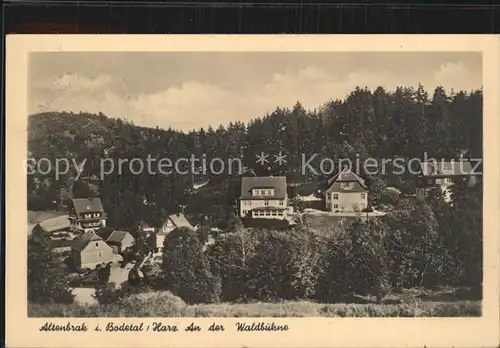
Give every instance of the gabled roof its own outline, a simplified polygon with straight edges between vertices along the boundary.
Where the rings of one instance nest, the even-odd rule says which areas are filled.
[[[422,176],[446,176],[451,175],[455,176],[466,175],[474,175],[472,165],[470,161],[423,161],[419,163]]]
[[[54,232],[70,228],[70,224],[69,215],[63,215],[61,216],[60,216],[41,221],[38,224],[44,232]]]
[[[185,227],[190,229],[194,231],[195,229],[182,213],[178,214],[174,214],[169,216],[163,225],[164,227],[170,221],[174,226],[176,228]],[[164,229],[160,229],[157,233],[159,235],[165,234],[161,231]]]
[[[174,215],[170,215],[169,218],[176,227],[188,227],[194,229],[194,228],[184,215],[185,214],[172,214]]]
[[[346,167],[339,173],[328,181],[329,186],[326,191],[327,193],[332,192],[367,192],[368,189],[365,183],[365,180],[351,170],[350,168]],[[354,185],[350,188],[343,188],[341,183],[353,183]]]
[[[274,196],[261,196],[267,199],[271,198],[278,199],[285,199],[287,196],[287,185],[285,176],[278,176],[274,177],[243,177],[241,183],[241,192],[240,199],[252,199],[259,198],[259,196],[252,196],[252,189],[259,188],[270,188],[274,189]]]
[[[336,175],[328,180],[328,184],[330,185],[334,182],[356,182],[360,183],[361,186],[366,187],[365,180],[355,173],[348,167],[346,167],[342,170]]]
[[[120,243],[128,236],[129,236],[134,240],[136,239],[127,231],[114,230],[107,239],[107,242],[111,242]]]
[[[73,250],[82,251],[86,248],[89,243],[98,241],[102,241],[104,240],[100,237],[94,232],[90,231],[91,232],[87,232],[73,242],[72,248]],[[108,246],[106,245],[108,244],[103,244],[104,245]]]
[[[96,197],[97,198],[82,198],[72,199],[71,202],[77,214],[83,213],[86,212],[102,212],[103,208],[102,203],[100,198]]]

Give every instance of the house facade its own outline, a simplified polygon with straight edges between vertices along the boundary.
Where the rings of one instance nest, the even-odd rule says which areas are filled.
[[[115,253],[120,253],[127,249],[135,244],[135,239],[129,232],[125,231],[114,230],[106,240],[107,244],[111,246],[111,247]]]
[[[451,201],[451,187],[456,184],[460,184],[468,186],[474,186],[477,181],[477,176],[474,172],[472,162],[463,160],[461,161],[423,161],[419,163],[418,173],[416,177],[416,196],[420,198],[425,198],[430,188],[440,188],[446,201]]]
[[[197,230],[187,219],[183,213],[177,213],[169,216],[161,227],[155,232],[154,229],[149,231],[144,230],[146,240],[149,248],[154,254],[158,254],[163,252],[164,241],[167,235],[177,228],[185,227],[193,231]]]
[[[69,218],[72,229],[84,232],[97,231],[102,227],[106,227],[106,218],[100,197],[98,198],[79,198],[70,200],[69,209]]]
[[[188,221],[184,214],[180,213],[176,214],[174,214],[169,216],[161,227],[159,233],[167,234],[177,228],[184,227],[188,228],[194,231],[195,227]]]
[[[111,262],[114,256],[113,249],[100,237],[94,231],[88,231],[81,236],[76,240],[74,242],[71,248],[71,257],[73,265],[77,268],[94,268],[99,264]]]
[[[346,167],[335,176],[328,181],[328,187],[325,193],[325,200],[326,210],[339,213],[346,212],[360,212],[368,207],[368,193],[369,191],[363,179],[349,168]]]
[[[243,177],[241,183],[241,193],[239,201],[239,209],[240,217],[245,218],[282,219],[286,219],[288,210],[287,182],[285,176],[271,177],[263,177],[251,176],[249,177]]]

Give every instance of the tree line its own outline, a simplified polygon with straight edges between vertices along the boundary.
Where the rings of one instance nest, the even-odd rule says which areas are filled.
[[[227,162],[231,158],[238,158],[258,175],[286,175],[289,182],[308,182],[326,179],[320,175],[301,173],[301,155],[310,156],[317,153],[319,158],[365,158],[422,157],[424,151],[434,158],[455,158],[462,153],[475,158],[482,158],[482,90],[446,94],[442,87],[438,87],[430,94],[420,85],[416,88],[398,87],[392,92],[380,87],[374,90],[358,87],[342,100],[331,100],[313,110],[305,110],[299,101],[291,108],[277,108],[274,112],[256,118],[247,124],[238,121],[212,128],[181,132],[174,129],[145,128],[100,114],[56,112],[34,115],[29,118],[28,147],[31,157],[53,159],[64,157],[78,161],[87,160],[82,178],[75,182],[75,173],[71,172],[56,180],[55,173],[28,175],[28,208],[35,210],[54,208],[64,200],[61,193],[70,191],[77,197],[101,195],[111,225],[127,228],[142,220],[154,225],[163,222],[167,215],[178,212],[180,205],[188,205],[188,211],[198,216],[228,215],[234,209],[238,194],[238,174],[225,172],[219,175],[186,175],[175,173],[168,175],[133,174],[125,167],[123,173],[114,172],[99,180],[100,162],[103,158],[123,159],[142,158],[146,162],[146,157],[175,159],[206,156],[208,161],[218,157]],[[413,177],[406,175],[393,176],[389,175],[368,178],[370,182],[382,181],[409,193],[414,190]],[[280,151],[287,156],[284,165],[258,165],[255,155],[261,152],[276,154]],[[193,184],[210,181],[209,189],[194,191]]]
[[[470,287],[477,298],[481,296],[482,274],[482,210],[481,205],[482,189],[480,185],[472,188],[464,187],[456,188],[454,206],[439,202],[442,198],[440,191],[433,191],[429,201],[402,198],[385,217],[365,220],[357,219],[349,221],[331,233],[323,235],[316,234],[305,225],[300,225],[289,231],[277,231],[270,229],[245,229],[240,225],[216,238],[214,243],[206,248],[203,234],[186,228],[175,229],[165,238],[163,256],[157,272],[153,274],[144,269],[146,276],[142,284],[134,286],[127,284],[117,289],[105,279],[97,283],[95,295],[100,304],[120,304],[129,294],[145,291],[169,290],[188,303],[247,302],[255,301],[270,302],[305,299],[328,303],[356,301],[356,296],[371,296],[380,301],[387,295],[407,288]],[[28,242],[28,300],[35,303],[72,302],[71,287],[62,263],[56,261],[42,235],[33,235]]]

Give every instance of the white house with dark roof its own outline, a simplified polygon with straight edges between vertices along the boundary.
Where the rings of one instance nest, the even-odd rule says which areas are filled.
[[[106,223],[106,218],[103,206],[100,198],[78,198],[70,200],[69,209],[69,218],[71,226],[74,230],[79,230],[84,232],[91,231],[98,231],[101,227],[105,227]]]
[[[113,259],[113,249],[100,237],[94,231],[88,231],[74,241],[71,250],[71,257],[73,265],[77,268],[94,268],[99,264],[111,262]]]
[[[368,207],[368,193],[369,191],[365,183],[365,180],[351,170],[350,168],[346,167],[335,176],[328,180],[328,187],[325,193],[325,198],[326,210],[334,212],[358,212]]]
[[[135,239],[130,233],[126,231],[114,230],[109,236],[106,241],[112,248],[116,253],[120,253],[127,249],[135,244]]]
[[[252,176],[248,177],[243,177],[241,183],[241,192],[239,205],[240,217],[245,217],[271,219],[285,219],[287,216],[288,199],[287,194],[287,182],[285,176],[269,177],[263,177]]]

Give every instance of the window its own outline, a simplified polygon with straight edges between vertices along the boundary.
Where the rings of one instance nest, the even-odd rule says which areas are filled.
[[[338,194],[334,194],[333,197],[334,200],[337,200],[338,198]]]
[[[264,203],[265,206],[269,206],[269,202],[267,199]]]
[[[284,201],[280,200],[279,203],[280,206],[283,206],[284,205]]]
[[[338,204],[334,204],[333,207],[335,209],[339,208],[338,207]]]
[[[96,247],[100,246],[99,245],[98,241],[97,243],[96,241]]]
[[[272,190],[268,190],[267,193],[269,196],[273,195],[273,191]]]
[[[431,179],[429,179],[428,182],[428,184],[433,184],[433,180]]]
[[[362,199],[365,199],[366,198],[366,194],[362,193],[361,196]]]
[[[101,257],[103,257],[103,253],[101,252],[99,252],[99,257],[103,258]]]
[[[261,190],[261,195],[265,196],[267,191],[265,190]]]

